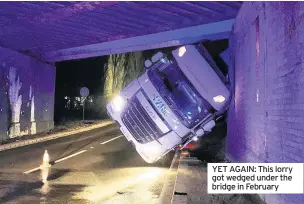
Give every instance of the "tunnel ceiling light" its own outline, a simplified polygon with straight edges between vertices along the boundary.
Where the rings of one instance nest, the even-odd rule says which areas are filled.
[[[179,48],[178,53],[179,57],[181,57],[185,54],[186,50],[185,46],[183,46]]]

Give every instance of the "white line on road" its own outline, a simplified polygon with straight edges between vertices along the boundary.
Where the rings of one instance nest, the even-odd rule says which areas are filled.
[[[36,168],[29,170],[25,172],[22,173],[27,174],[28,174],[38,170],[40,169],[40,167],[36,167]]]
[[[124,135],[121,135],[116,137],[101,143],[99,144],[105,144],[119,138],[123,136]]]
[[[68,156],[55,161],[54,162],[54,163],[58,163],[67,159],[73,157],[82,153],[86,152],[88,150],[83,150],[81,151]],[[24,174],[28,174],[36,171],[42,168],[41,167],[41,166],[34,168],[30,170],[23,172]]]
[[[68,156],[55,161],[54,162],[54,163],[58,163],[65,160],[75,156],[83,153],[87,151],[88,150],[83,150],[81,151]]]
[[[59,159],[55,161],[54,162],[54,163],[58,163],[65,160],[78,155],[83,153],[87,151],[88,150],[82,150],[82,151],[75,153],[63,158]],[[34,168],[30,170],[23,172],[24,174],[28,174],[38,170],[42,168],[41,167],[37,167],[35,168]],[[119,138],[123,136],[124,135],[120,135],[104,142],[103,142],[99,144],[105,144]],[[92,146],[91,148],[93,148]]]

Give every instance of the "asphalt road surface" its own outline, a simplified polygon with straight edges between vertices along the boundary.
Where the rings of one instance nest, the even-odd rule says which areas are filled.
[[[137,153],[120,132],[114,124],[106,127],[79,134],[45,142],[5,151],[0,153],[0,203],[20,203],[33,204],[38,203],[42,204],[53,203],[59,204],[72,203],[76,203],[135,204],[149,204],[158,203],[162,189],[165,175],[170,165],[173,155],[170,155],[157,164],[147,164]],[[45,150],[47,150],[50,158],[51,167],[38,168],[42,163],[42,158]]]

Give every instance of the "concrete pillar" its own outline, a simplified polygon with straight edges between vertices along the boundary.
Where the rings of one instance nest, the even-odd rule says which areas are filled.
[[[233,161],[242,162],[297,162],[302,163],[304,159],[304,96],[303,92],[304,82],[304,39],[303,35],[304,29],[304,2],[244,2],[235,21],[233,28],[231,40],[232,58],[232,69],[235,69],[235,86],[234,97],[228,118],[227,153]],[[304,195],[265,195],[264,198],[267,203],[285,204],[294,203],[304,203]]]
[[[51,65],[20,53],[6,48],[0,47],[0,111],[0,117],[1,121],[0,130],[0,140],[17,137],[30,134],[34,134],[48,130],[53,127],[54,102],[55,82],[55,67]]]

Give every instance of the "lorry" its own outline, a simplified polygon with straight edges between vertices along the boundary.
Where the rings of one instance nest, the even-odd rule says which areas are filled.
[[[159,52],[150,59],[145,61],[145,73],[130,83],[115,97],[106,106],[108,115],[119,124],[121,131],[127,140],[131,143],[142,158],[148,163],[153,163],[172,150],[177,148],[182,149],[191,141],[196,140],[212,130],[215,126],[219,118],[223,116],[230,100],[230,93],[226,78],[216,65],[216,64],[202,44],[196,45],[185,45],[173,50],[169,55]]]

